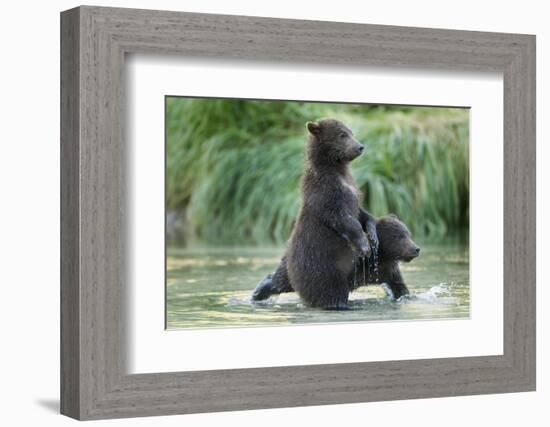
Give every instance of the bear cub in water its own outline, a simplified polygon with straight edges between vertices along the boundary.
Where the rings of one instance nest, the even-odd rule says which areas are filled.
[[[349,171],[349,163],[360,155],[364,148],[353,136],[352,131],[340,121],[332,119],[324,119],[317,122],[308,122],[309,139],[307,145],[307,159],[301,183],[301,208],[289,240],[284,260],[286,281],[308,305],[328,309],[346,309],[350,290],[349,279],[354,272],[354,259],[357,255],[369,256],[377,244],[375,219],[367,212],[360,208],[360,194]]]
[[[367,284],[380,284],[385,283],[391,291],[393,298],[397,299],[410,293],[403,279],[399,266],[400,261],[409,262],[420,254],[420,248],[412,241],[411,234],[405,225],[394,215],[389,215],[376,220],[376,226],[379,243],[377,268],[372,264],[376,261],[372,258],[367,262],[363,262],[362,257],[355,256],[355,263],[353,274],[348,275],[348,287],[350,291]],[[274,273],[266,276],[257,286],[252,295],[252,301],[264,300],[273,295],[293,291],[287,272],[287,259],[285,255]]]

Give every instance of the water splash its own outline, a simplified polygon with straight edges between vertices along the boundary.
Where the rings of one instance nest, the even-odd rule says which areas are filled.
[[[393,292],[387,283],[382,283],[381,286],[385,293],[388,298],[393,300],[395,298]]]
[[[251,299],[249,295],[228,295],[225,304],[226,307],[249,306],[256,307],[269,307],[294,306],[303,308],[305,307],[302,303],[297,293],[291,292],[292,293],[275,294],[266,299],[256,301]]]
[[[232,296],[227,299],[225,306],[230,307],[242,305],[251,305],[256,304],[261,305],[267,302],[270,298],[260,301],[254,301],[249,297],[243,298],[236,296]]]
[[[378,251],[376,250],[374,251],[373,252],[373,258],[372,262],[373,272],[374,282],[377,283],[379,282],[379,268]]]
[[[424,292],[413,294],[403,296],[397,300],[398,303],[403,302],[412,302],[430,304],[451,305],[459,303],[459,298],[452,296],[451,289],[453,284],[443,282],[431,287],[431,288]]]

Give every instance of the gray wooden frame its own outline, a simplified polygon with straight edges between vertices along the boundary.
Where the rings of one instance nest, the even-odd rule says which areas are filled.
[[[535,390],[535,36],[508,34],[232,16],[82,6],[61,13],[61,413],[79,419],[95,419],[313,405]],[[495,356],[301,366],[127,375],[125,368],[125,306],[126,265],[124,101],[124,54],[139,52],[208,57],[255,59],[326,64],[411,66],[453,70],[490,70],[504,73],[504,355]]]

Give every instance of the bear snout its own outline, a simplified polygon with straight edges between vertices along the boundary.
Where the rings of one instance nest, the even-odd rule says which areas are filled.
[[[405,256],[403,256],[402,260],[406,262],[409,262],[416,258],[420,255],[420,249],[421,248],[414,244],[408,248]]]
[[[364,145],[358,143],[354,145],[352,153],[353,153],[352,155],[354,158],[360,156],[362,153],[364,149]]]
[[[416,246],[418,245],[413,245],[409,250],[409,257],[411,258],[415,258],[419,256],[420,252],[420,247]]]

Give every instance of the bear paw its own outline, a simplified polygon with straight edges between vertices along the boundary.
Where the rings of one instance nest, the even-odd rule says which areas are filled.
[[[272,289],[272,274],[268,274],[262,281],[260,281],[253,292],[251,297],[252,301],[261,301],[266,299],[270,297],[274,293]]]
[[[344,302],[338,302],[340,303],[330,304],[324,307],[325,310],[348,310],[349,308],[348,304]]]

